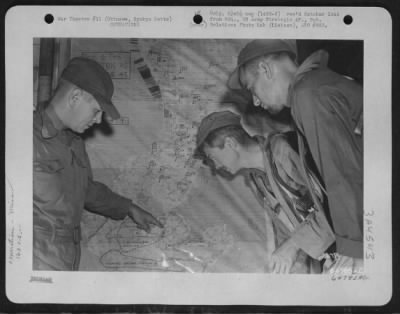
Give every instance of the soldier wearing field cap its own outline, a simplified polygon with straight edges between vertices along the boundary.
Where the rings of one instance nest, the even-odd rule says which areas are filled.
[[[240,116],[229,111],[213,112],[201,121],[197,135],[195,157],[203,159],[210,166],[216,168],[218,174],[221,169],[234,175],[238,173],[244,174],[249,187],[265,210],[267,243],[266,247],[271,253],[271,258],[266,262],[266,271],[277,273],[320,273],[319,260],[334,241],[334,236],[323,211],[316,211],[303,174],[299,167],[300,159],[298,155],[289,144],[284,133],[270,133],[267,137],[259,136],[252,137],[242,128]],[[317,191],[320,199],[321,195],[315,176],[313,176],[313,189]]]
[[[79,135],[95,124],[100,123],[104,111],[114,120],[120,116],[111,99],[114,89],[111,77],[101,65],[92,60],[78,57],[71,60],[62,73],[57,88],[48,104],[34,112],[33,135],[33,270],[78,270],[80,256],[80,223],[83,209],[115,219],[122,219],[128,216],[142,229],[149,231],[151,225],[162,226],[152,215],[135,204],[130,200],[115,193],[102,183],[93,180],[89,159],[85,149],[85,144]]]
[[[325,186],[331,216],[336,239],[338,257],[332,268],[348,268],[354,271],[361,271],[363,263],[363,143],[362,134],[363,90],[354,80],[334,72],[327,67],[329,55],[326,51],[320,50],[313,53],[299,66],[296,61],[297,55],[296,42],[292,40],[267,39],[250,41],[239,54],[236,68],[229,77],[228,86],[232,89],[246,89],[252,93],[254,106],[260,106],[272,114],[278,113],[285,107],[289,108],[298,133],[300,156],[304,165],[305,146],[308,147]]]

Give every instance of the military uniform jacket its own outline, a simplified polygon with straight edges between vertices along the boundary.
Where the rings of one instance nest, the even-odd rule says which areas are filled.
[[[257,136],[258,142],[264,153],[266,162],[268,162],[272,170],[273,176],[269,177],[266,172],[254,169],[250,169],[247,174],[248,183],[257,197],[257,198],[267,211],[272,221],[274,229],[276,247],[280,246],[284,241],[290,238],[296,245],[303,252],[314,259],[319,259],[327,249],[335,240],[332,230],[327,220],[324,212],[316,210],[305,182],[301,167],[299,155],[293,149],[289,144],[284,135],[278,133],[266,138]],[[275,192],[271,187],[272,179],[280,190],[281,194],[288,206],[287,207],[291,212],[291,227],[280,218],[280,212],[284,210],[282,205],[276,196]],[[316,185],[314,192],[321,196],[320,191]]]
[[[291,108],[293,118],[299,133],[305,139],[317,168],[326,188],[329,208],[335,234],[338,253],[347,256],[359,258],[363,258],[363,140],[362,136],[363,94],[362,87],[353,80],[336,73],[327,68],[328,56],[327,52],[320,50],[313,54],[307,59],[300,66],[289,89],[288,102]]]
[[[83,140],[70,130],[57,130],[46,112],[37,110],[34,114],[33,129],[33,268],[47,270],[70,270],[77,269],[79,261],[80,222],[83,209],[115,219],[123,219],[127,214],[131,201],[111,191],[108,187],[101,183],[93,181],[90,164]],[[57,119],[53,111],[53,120]]]

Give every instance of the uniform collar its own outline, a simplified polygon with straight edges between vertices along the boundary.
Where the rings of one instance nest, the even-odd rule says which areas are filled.
[[[63,125],[60,119],[59,119],[52,106],[49,106],[41,112],[42,122],[41,134],[43,138],[48,139],[55,137],[62,129],[63,131]]]
[[[323,68],[327,68],[328,61],[329,59],[329,55],[327,51],[323,50],[318,50],[313,53],[300,65],[295,74],[295,78],[299,79],[300,78],[305,74],[310,71],[317,69]]]
[[[293,90],[295,86],[305,75],[307,73],[314,70],[327,68],[328,61],[329,59],[329,55],[327,51],[323,50],[318,50],[313,53],[300,65],[295,73],[292,81],[290,85],[289,84],[289,89],[287,103],[291,103],[291,97],[293,94]]]
[[[261,148],[262,152],[263,151],[267,148],[266,147],[270,140],[270,136],[265,136],[267,137],[260,135],[256,135],[254,136],[258,143],[260,148]]]

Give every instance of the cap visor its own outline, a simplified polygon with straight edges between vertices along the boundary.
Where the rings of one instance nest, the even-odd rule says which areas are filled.
[[[234,90],[238,90],[242,89],[242,86],[240,85],[239,76],[239,67],[237,67],[231,74],[229,77],[228,82],[227,84],[230,89]]]
[[[114,120],[120,118],[120,115],[118,111],[113,104],[113,103],[108,101],[102,97],[98,95],[93,96],[95,97],[100,106],[106,113],[106,114]]]

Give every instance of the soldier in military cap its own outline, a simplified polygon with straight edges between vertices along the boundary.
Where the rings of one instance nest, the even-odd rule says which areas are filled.
[[[163,227],[152,215],[128,199],[113,192],[105,185],[93,180],[89,159],[85,149],[85,145],[79,134],[94,125],[101,122],[103,111],[113,118],[118,118],[119,114],[111,100],[114,89],[111,77],[101,65],[92,60],[78,57],[71,60],[62,73],[59,83],[49,103],[34,112],[33,135],[33,270],[78,270],[80,258],[80,223],[83,209],[115,219],[124,219],[127,215],[142,229],[149,231],[152,225]]]
[[[240,116],[229,111],[213,112],[201,121],[197,135],[197,147],[195,153],[195,157],[203,159],[205,163],[216,169],[217,174],[222,169],[234,175],[240,173],[244,174],[250,187],[259,201],[266,211],[267,233],[268,247],[272,253],[270,260],[266,262],[266,270],[275,273],[289,273],[320,272],[320,260],[329,246],[334,242],[334,236],[323,210],[317,210],[306,183],[305,175],[299,166],[300,160],[298,155],[291,147],[283,133],[270,134],[267,138],[261,136],[251,137],[241,125]],[[313,177],[313,187],[321,200],[321,192],[315,177]],[[311,171],[307,170],[307,175],[311,175]]]
[[[337,253],[336,267],[347,268],[353,271],[361,271],[363,266],[363,140],[362,136],[363,114],[363,88],[350,78],[334,72],[327,67],[329,55],[326,51],[320,50],[313,53],[299,66],[296,61],[297,53],[295,40],[266,39],[252,41],[243,48],[238,57],[237,67],[229,77],[228,86],[232,89],[246,89],[252,94],[254,106],[260,106],[272,114],[278,113],[285,107],[289,108],[298,133],[300,153],[303,163],[307,145],[326,189],[330,216],[331,216],[336,237]]]

